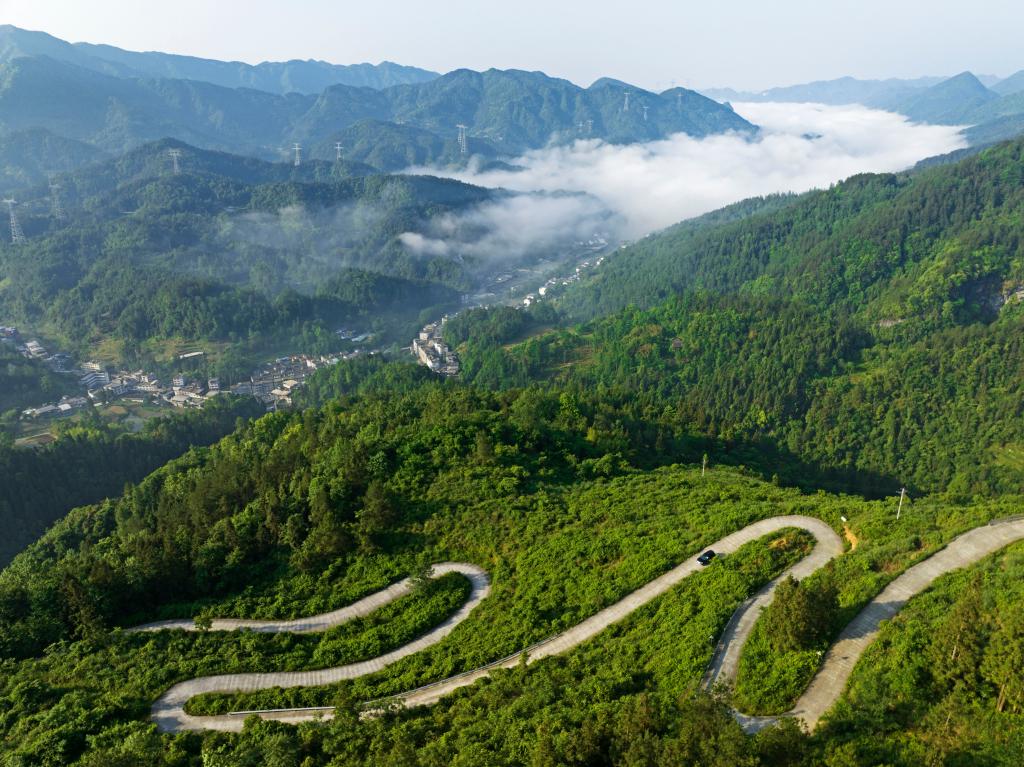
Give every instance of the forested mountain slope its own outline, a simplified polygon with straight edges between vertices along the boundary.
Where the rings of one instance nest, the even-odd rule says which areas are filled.
[[[1024,142],[1018,140],[952,165],[904,175],[862,176],[731,223],[687,222],[617,253],[589,281],[568,292],[560,305],[572,318],[619,312],[575,328],[543,334],[505,350],[502,345],[525,331],[461,335],[464,370],[470,380],[497,387],[551,378],[584,388],[603,387],[629,392],[652,411],[671,406],[681,417],[728,439],[765,439],[788,450],[862,492],[887,492],[903,483],[920,490],[953,492],[964,498],[976,493],[1018,492],[1024,487],[1023,348],[1019,342],[1024,315],[1024,156]]]
[[[839,624],[902,570],[964,530],[1011,512],[1015,500],[969,506],[922,500],[907,506],[901,525],[893,525],[891,504],[782,489],[712,462],[710,470],[656,464],[698,459],[704,446],[667,414],[648,422],[631,403],[617,407],[605,396],[536,391],[489,394],[431,382],[403,395],[386,391],[299,413],[269,415],[209,449],[196,450],[125,491],[124,497],[75,511],[0,575],[0,701],[0,751],[27,764],[240,764],[272,754],[283,764],[481,764],[573,764],[843,765],[870,758],[904,766],[927,748],[942,756],[976,744],[1013,759],[1015,746],[996,735],[1015,723],[1013,709],[999,701],[998,643],[978,642],[977,653],[994,661],[969,684],[974,703],[968,706],[942,674],[923,672],[914,681],[913,704],[924,725],[880,728],[903,710],[896,696],[855,700],[840,711],[840,724],[809,739],[791,726],[748,740],[720,702],[694,694],[721,630],[741,600],[806,551],[806,540],[792,531],[750,545],[715,564],[570,654],[499,674],[430,708],[360,721],[358,702],[396,692],[505,655],[577,623],[734,529],[779,513],[811,514],[839,527],[844,516],[860,542],[821,577],[837,587]],[[128,634],[110,627],[161,616],[194,614],[284,617],[340,607],[431,562],[446,559],[477,562],[492,574],[492,593],[448,640],[363,680],[333,686],[196,700],[202,710],[308,705],[341,705],[335,722],[302,727],[252,721],[242,735],[161,736],[148,720],[150,703],[171,684],[201,673],[312,668],[369,658],[437,625],[459,600],[459,583],[440,580],[366,620],[314,636],[216,632]],[[989,602],[997,594],[983,584],[973,605],[982,626],[1016,615]],[[973,721],[986,722],[969,735],[942,739],[943,723]],[[991,559],[991,567],[1018,570],[1019,546]],[[941,654],[949,631],[939,627],[927,652]],[[965,597],[954,580],[940,597],[956,605]],[[893,633],[896,658],[913,654]],[[867,684],[889,684],[865,669]]]
[[[196,445],[209,445],[234,430],[241,420],[263,414],[263,408],[253,398],[222,397],[201,410],[156,419],[138,434],[123,433],[101,423],[90,422],[65,429],[53,443],[34,449],[17,448],[9,444],[0,444],[0,473],[5,478],[0,487],[0,525],[5,533],[0,543],[0,568],[4,566],[72,508],[121,493],[126,483],[140,480],[147,474]]]
[[[457,141],[459,123],[467,126],[472,154],[512,154],[578,138],[598,138],[617,143],[644,141],[682,132],[698,137],[730,131],[753,135],[756,128],[727,107],[681,87],[658,94],[605,78],[586,88],[537,72],[513,70],[457,71],[424,82],[379,89],[335,84],[314,95],[270,93],[249,88],[229,88],[197,80],[166,78],[123,78],[42,55],[13,58],[0,65],[0,131],[13,132],[38,127],[114,154],[168,136],[194,145],[273,159],[283,159],[291,153],[293,141],[306,144],[307,155],[327,159],[335,157],[335,142],[344,140],[346,131],[369,120],[392,126],[375,140],[389,151],[381,151],[378,160],[393,162],[382,170],[404,168],[396,161],[421,139],[404,134],[403,126],[425,131],[444,143],[444,162],[465,161]]]
[[[42,361],[25,357],[11,345],[0,341],[0,417],[16,417],[11,411],[17,411],[36,404],[45,399],[55,400],[66,394],[76,391],[75,382],[55,373]],[[4,438],[6,424],[0,423],[0,440]]]
[[[304,324],[315,323],[331,333],[339,322],[358,320],[369,323],[389,312],[414,323],[420,310],[455,300],[454,288],[466,285],[474,263],[446,258],[413,256],[397,239],[402,233],[427,227],[431,220],[496,199],[497,193],[448,180],[423,177],[351,176],[366,169],[350,163],[309,163],[298,168],[197,149],[167,140],[138,149],[121,158],[60,177],[60,196],[67,220],[54,218],[50,190],[45,186],[26,193],[17,208],[28,242],[0,245],[0,308],[7,321],[43,325],[80,350],[109,337],[128,346],[128,351],[153,338],[235,339],[284,333],[301,333]],[[180,175],[173,174],[170,149],[179,152]]]
[[[51,175],[66,172],[105,159],[107,154],[86,143],[57,136],[44,129],[35,128],[0,136],[0,191],[7,195],[15,190],[47,183]]]

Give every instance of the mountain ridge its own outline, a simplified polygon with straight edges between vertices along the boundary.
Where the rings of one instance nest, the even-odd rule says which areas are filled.
[[[0,63],[5,63],[17,55],[45,55],[118,77],[158,77],[176,79],[200,80],[225,87],[247,87],[283,95],[289,92],[314,94],[333,84],[383,88],[402,83],[424,82],[439,76],[436,72],[386,61],[377,64],[363,63],[342,65],[314,59],[293,59],[286,61],[265,61],[254,65],[239,61],[227,61],[156,51],[129,51],[112,45],[65,41],[41,31],[26,30],[12,25],[0,25]]]
[[[334,84],[317,95],[278,95],[254,89],[224,87],[197,80],[122,78],[41,55],[18,57],[0,66],[0,131],[11,132],[36,127],[115,153],[168,136],[199,146],[279,160],[290,157],[293,143],[308,144],[322,160],[334,157],[334,145],[350,127],[367,119],[425,130],[438,137],[443,162],[460,163],[466,159],[457,142],[459,123],[467,126],[468,149],[483,156],[517,153],[579,138],[599,138],[612,143],[648,141],[682,131],[696,137],[731,131],[754,136],[757,128],[725,106],[683,88],[660,94],[606,80],[586,89],[542,73],[519,70],[457,70],[424,83],[397,85],[383,90]],[[390,154],[404,157],[414,153],[418,137],[398,138]]]

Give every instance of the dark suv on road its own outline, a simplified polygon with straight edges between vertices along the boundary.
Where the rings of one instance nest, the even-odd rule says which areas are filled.
[[[706,566],[717,556],[715,552],[709,549],[700,555],[697,559],[698,563],[702,566]]]

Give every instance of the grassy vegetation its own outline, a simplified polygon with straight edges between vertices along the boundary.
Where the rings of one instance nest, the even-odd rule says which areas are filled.
[[[216,600],[166,605],[159,613],[287,617],[340,607],[429,561],[453,557],[481,563],[495,576],[493,594],[445,641],[376,675],[333,687],[266,692],[244,696],[203,696],[189,706],[194,713],[289,705],[342,705],[343,713],[359,701],[395,693],[504,656],[572,625],[648,581],[717,538],[759,518],[788,513],[812,514],[839,526],[839,515],[846,516],[861,543],[826,575],[841,583],[843,608],[847,616],[895,574],[959,532],[989,518],[1006,514],[1012,503],[960,508],[923,500],[906,509],[898,528],[892,524],[891,504],[782,489],[729,469],[717,469],[702,478],[699,470],[680,466],[575,483],[543,482],[532,492],[441,507],[428,517],[413,517],[386,549],[308,575],[270,561],[265,580]],[[356,727],[342,735],[335,726],[324,728],[337,743],[325,749],[336,755],[357,744],[378,754],[411,727],[433,745],[428,751],[454,756],[488,732],[511,728],[478,744],[494,765],[520,763],[507,755],[540,747],[542,731],[533,729],[549,716],[579,725],[589,708],[575,706],[587,698],[610,711],[636,704],[636,695],[652,695],[651,707],[693,692],[725,622],[742,599],[808,549],[806,533],[782,533],[778,541],[762,540],[715,564],[572,653],[523,670],[499,673],[493,681],[460,692],[438,707]],[[236,633],[129,635],[119,633],[55,646],[42,658],[6,665],[1,696],[11,712],[0,720],[5,747],[36,764],[72,763],[80,753],[113,755],[115,732],[145,733],[149,703],[170,684],[200,674],[323,667],[377,654],[434,624],[464,598],[465,582],[453,575],[363,621],[317,637]],[[174,741],[189,754],[211,754],[224,747],[223,737],[211,734],[167,741],[157,748],[161,759],[171,759]],[[459,470],[441,484],[457,497],[472,497],[488,481],[486,473]],[[436,739],[457,720],[469,729],[449,742]],[[441,502],[439,488],[426,491],[430,502]],[[230,754],[248,742],[244,738],[228,747]],[[546,689],[553,685],[560,691],[557,702]]]
[[[900,520],[896,523],[894,504],[878,502],[872,514],[850,517],[849,529],[858,541],[858,546],[807,579],[805,584],[812,589],[835,588],[839,599],[839,611],[820,642],[804,648],[781,650],[776,646],[764,621],[758,622],[742,653],[733,700],[739,710],[751,714],[776,714],[788,711],[810,681],[836,634],[890,581],[909,566],[931,555],[957,535],[991,519],[1011,515],[1015,512],[1016,500],[1012,498],[973,507],[947,504],[931,497],[904,505]]]
[[[823,743],[833,742],[831,749],[851,764],[880,764],[1015,765],[1024,762],[1024,695],[1019,680],[1024,658],[1024,628],[1021,624],[1019,606],[1024,598],[1024,544],[1017,543],[983,560],[979,565],[941,577],[928,591],[910,601],[897,617],[883,626],[880,634],[856,667],[847,690],[816,738]]]

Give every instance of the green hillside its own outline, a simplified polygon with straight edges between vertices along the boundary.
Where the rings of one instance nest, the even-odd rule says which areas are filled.
[[[1023,320],[1020,223],[1024,218],[1024,141],[997,147],[957,163],[899,176],[864,176],[793,199],[751,204],[746,217],[719,225],[708,219],[685,223],[614,254],[594,275],[556,304],[573,319],[612,313],[587,324],[538,335],[507,350],[500,345],[523,335],[523,328],[479,337],[458,336],[466,378],[490,386],[513,386],[544,378],[631,398],[654,413],[671,407],[676,416],[726,440],[762,440],[819,468],[840,486],[866,493],[890,492],[904,484],[925,492],[948,491],[960,497],[1022,491],[1024,474],[1013,457],[1024,439],[1019,413],[1024,356],[1018,340]]]
[[[40,360],[26,358],[11,345],[0,341],[0,416],[8,415],[10,410],[18,410],[38,404],[43,401],[59,399],[62,395],[73,393],[75,389],[74,382],[55,373]],[[4,426],[0,425],[0,433]]]
[[[24,194],[18,211],[29,242],[0,246],[0,311],[10,321],[44,328],[80,352],[110,339],[120,343],[129,357],[141,355],[148,343],[170,338],[240,342],[304,337],[306,347],[347,321],[394,331],[401,340],[414,331],[420,311],[458,300],[455,290],[472,282],[472,261],[412,256],[397,239],[402,232],[423,230],[431,220],[496,198],[493,192],[452,181],[427,177],[360,175],[370,169],[355,163],[308,162],[298,168],[197,149],[179,142],[163,141],[59,179],[67,220],[52,217],[47,187]],[[173,174],[169,150],[179,151],[180,175]]]
[[[505,283],[478,244],[489,242],[482,210],[520,197],[443,178],[389,174],[389,169],[480,160],[496,164],[525,150],[586,137],[617,143],[757,130],[727,107],[680,87],[656,94],[605,77],[587,88],[534,71],[461,69],[444,75],[384,67],[345,70],[318,62],[241,65],[67,43],[0,26],[0,180],[15,191],[27,243],[0,243],[0,317],[65,350],[155,366],[182,342],[210,349],[210,374],[240,374],[282,349],[321,352],[340,348],[337,327],[373,331],[375,352],[316,371],[282,413],[230,395],[129,435],[86,414],[40,450],[15,450],[0,423],[0,759],[2,767],[558,767],[860,767],[1019,767],[1024,755],[1024,233],[1024,139],[969,150],[899,173],[858,175],[819,191],[752,198],[592,256],[532,304],[468,308],[448,318],[441,331],[460,359],[461,375],[446,379],[398,354],[418,326],[462,305],[461,295]],[[898,96],[914,121],[975,125],[973,143],[1014,130],[1021,94],[991,91],[969,72],[942,82],[815,82],[793,92]],[[868,604],[887,619],[813,733],[788,718],[755,734],[741,716],[787,712],[823,666],[834,681],[828,650]],[[53,373],[0,345],[0,413],[62,386]],[[951,572],[928,560],[969,529],[1006,547]],[[400,708],[396,695],[487,666],[494,672],[420,707]],[[816,569],[800,582],[780,580],[774,602],[747,624],[735,611],[812,551]],[[753,626],[732,676],[705,676],[739,632]],[[883,590],[920,563],[915,573],[948,572],[912,597]],[[527,272],[559,247],[543,246],[500,269]],[[756,522],[787,515],[768,535],[721,539]],[[166,619],[194,619],[193,631],[128,629]],[[445,247],[414,253],[406,233],[445,238]],[[282,626],[211,623],[218,618],[287,620],[320,617]],[[66,217],[54,216],[48,172],[55,169]],[[294,724],[250,715],[277,709],[276,718],[333,717]],[[368,598],[346,621],[316,622]],[[206,676],[294,673],[294,677],[211,679]],[[293,141],[303,144],[302,163],[286,161]],[[435,580],[428,565],[462,563]],[[607,607],[620,619],[592,630]]]
[[[24,188],[46,184],[51,174],[67,172],[106,158],[106,154],[90,145],[55,135],[43,129],[29,129],[22,131],[0,136],[0,190],[7,194]]]
[[[75,511],[0,575],[0,652],[9,657],[1,683],[0,747],[9,758],[32,764],[159,764],[242,763],[272,753],[282,764],[377,764],[401,757],[407,763],[519,764],[543,757],[564,764],[689,762],[764,765],[833,763],[835,753],[884,753],[891,763],[904,764],[939,731],[924,727],[905,737],[879,741],[866,714],[895,702],[849,703],[844,736],[807,738],[791,728],[749,740],[719,702],[693,694],[718,634],[742,598],[807,551],[804,536],[791,531],[754,543],[717,563],[571,654],[498,675],[432,707],[358,723],[356,703],[495,659],[578,622],[701,549],[704,544],[757,519],[784,513],[812,514],[838,526],[845,516],[860,542],[835,565],[841,606],[850,614],[897,573],[963,530],[1013,510],[1014,501],[968,506],[921,500],[895,526],[890,503],[785,490],[734,469],[655,465],[694,458],[702,446],[668,424],[638,421],[603,398],[531,391],[494,395],[434,383],[401,395],[368,396],[304,413],[269,415],[209,449],[196,450],[127,490],[124,497]],[[458,581],[445,579],[367,621],[317,636],[295,637],[238,633],[126,635],[109,627],[202,610],[209,615],[291,616],[345,604],[428,562],[448,559],[476,561],[492,572],[494,591],[448,640],[356,683],[236,698],[200,698],[196,710],[333,703],[343,708],[333,724],[300,727],[252,722],[242,735],[158,736],[147,722],[150,702],[172,682],[202,673],[305,667],[358,660],[393,647],[458,603]],[[994,728],[973,737],[996,749],[995,727],[1014,721],[1012,712],[997,709],[997,690],[982,676],[976,702]],[[954,698],[931,700],[923,687],[915,703],[925,715],[964,718],[971,712]],[[1016,561],[1019,545],[999,561]],[[38,648],[62,637],[43,657]]]
[[[898,110],[915,121],[929,123],[958,125],[969,121],[969,116],[989,102],[997,99],[998,95],[987,88],[971,72],[964,72],[956,76],[909,96],[899,104]]]
[[[139,433],[127,433],[89,418],[78,424],[62,428],[57,439],[47,445],[31,449],[17,448],[10,444],[0,444],[0,470],[5,478],[0,489],[0,524],[6,533],[0,544],[0,567],[6,567],[15,556],[40,537],[45,530],[75,507],[121,493],[127,482],[137,481],[166,462],[186,452],[192,445],[208,445],[235,429],[239,420],[262,414],[263,408],[252,398],[222,397],[200,411],[170,415],[152,421]]]

